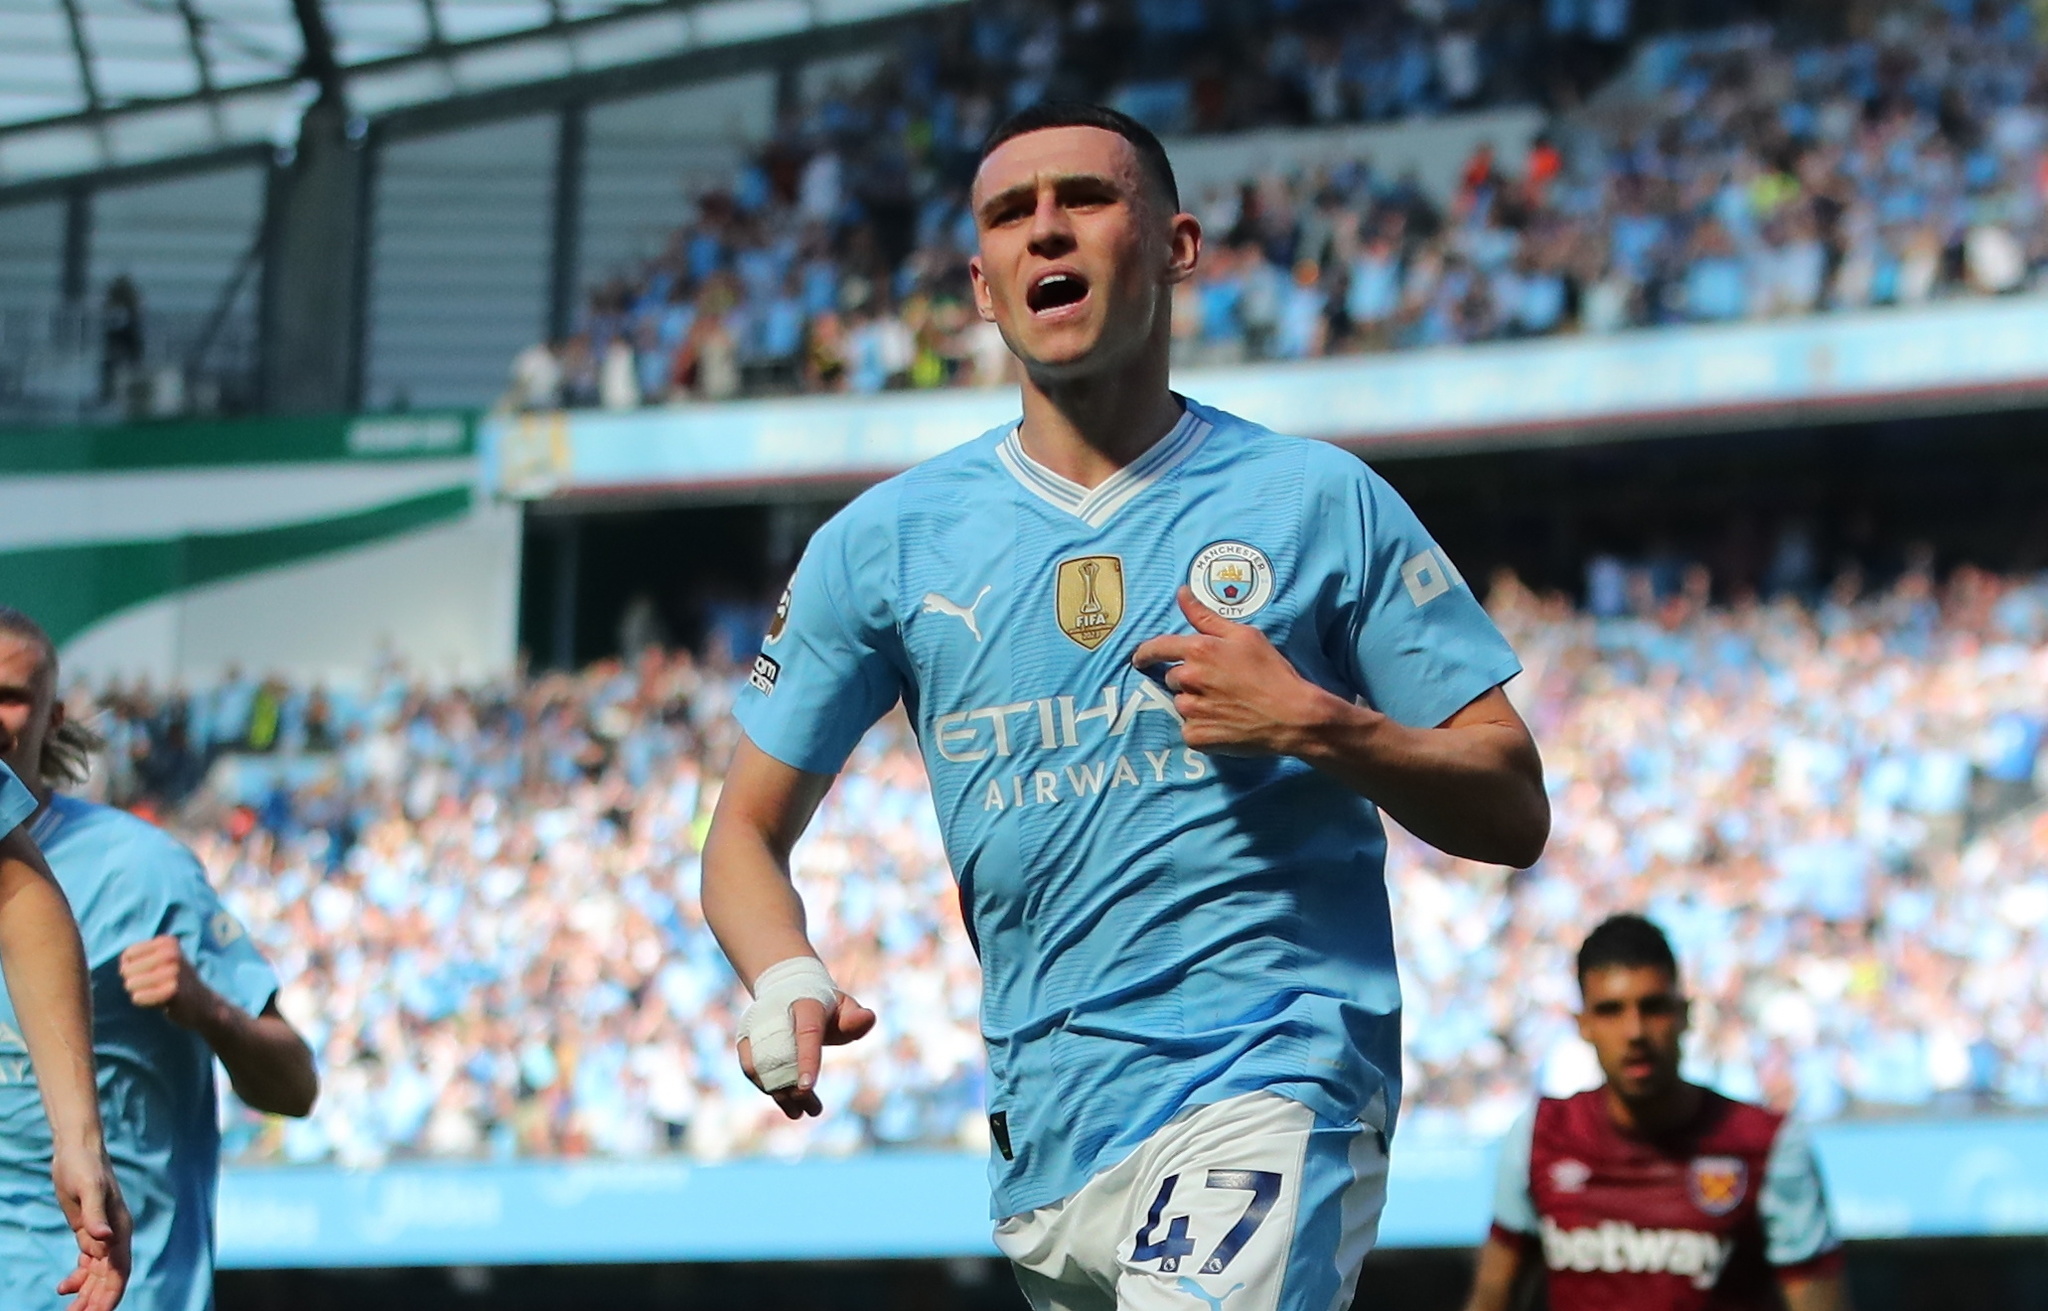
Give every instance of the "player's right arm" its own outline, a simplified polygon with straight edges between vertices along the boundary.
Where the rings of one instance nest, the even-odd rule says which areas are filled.
[[[831,785],[832,777],[787,766],[743,736],[724,781],[702,856],[701,903],[707,923],[741,980],[758,997],[761,975],[788,961],[818,958],[807,934],[805,911],[790,877],[790,852]],[[791,1003],[790,1016],[796,1043],[794,1084],[768,1088],[759,1077],[749,1042],[741,1039],[739,1057],[748,1077],[768,1091],[791,1119],[823,1110],[814,1089],[824,1046],[843,1044],[863,1036],[876,1023],[874,1013],[842,993],[829,1010],[820,1000],[802,998]]]
[[[1806,1278],[1780,1276],[1780,1287],[1787,1311],[1851,1311],[1844,1276],[1838,1271]]]
[[[1526,1244],[1518,1239],[1512,1240],[1496,1233],[1489,1236],[1478,1251],[1473,1286],[1464,1311],[1509,1311],[1514,1306],[1524,1272]]]
[[[1766,1259],[1776,1268],[1779,1286],[1788,1311],[1850,1311],[1839,1238],[1834,1233],[1819,1165],[1803,1125],[1789,1119],[1780,1124],[1767,1159],[1759,1209],[1766,1240]]]
[[[701,904],[708,924],[755,1001],[741,1019],[740,1059],[747,1074],[794,1119],[822,1111],[814,1089],[822,1046],[852,1041],[873,1027],[874,1015],[837,989],[807,936],[804,909],[790,877],[790,853],[859,738],[903,695],[903,666],[892,600],[895,574],[892,493],[885,484],[860,498],[815,534],[781,603],[734,711],[744,733],[722,786],[703,854]]]
[[[129,1219],[106,1151],[97,1097],[86,964],[81,940],[67,900],[23,826],[0,837],[0,964],[52,1131],[52,1173],[58,1201],[80,1249],[80,1263],[58,1291],[79,1296],[74,1311],[109,1311],[121,1299],[129,1269]]]

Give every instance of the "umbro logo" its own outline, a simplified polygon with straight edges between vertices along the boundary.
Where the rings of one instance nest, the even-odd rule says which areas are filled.
[[[948,615],[960,620],[973,635],[978,644],[982,639],[975,612],[982,601],[992,589],[993,585],[984,585],[971,604],[963,606],[936,592],[928,592],[923,599],[923,613]]]
[[[1549,1169],[1552,1185],[1561,1193],[1575,1194],[1584,1192],[1593,1172],[1591,1168],[1581,1161],[1567,1158],[1553,1163]]]

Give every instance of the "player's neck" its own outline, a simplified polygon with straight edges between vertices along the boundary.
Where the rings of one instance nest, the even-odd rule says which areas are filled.
[[[1168,389],[1166,351],[1147,351],[1129,367],[1083,378],[1052,380],[1026,378],[1022,386],[1023,420],[1018,437],[1026,455],[1047,470],[1091,490],[1141,456],[1175,427],[1183,413],[1183,403]]]
[[[1610,1084],[1603,1089],[1605,1106],[1612,1122],[1623,1132],[1641,1137],[1654,1139],[1684,1128],[1698,1116],[1705,1090],[1684,1080],[1678,1080],[1662,1095],[1652,1099],[1627,1101]]]

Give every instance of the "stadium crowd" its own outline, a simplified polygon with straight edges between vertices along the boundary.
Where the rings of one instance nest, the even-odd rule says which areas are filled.
[[[1764,25],[1653,39],[1610,92],[1557,119],[1520,159],[1477,150],[1447,202],[1360,159],[1294,176],[1266,176],[1184,197],[1208,232],[1206,263],[1175,304],[1176,353],[1186,363],[1219,363],[1808,313],[2024,290],[2048,267],[2048,84],[2029,6],[2019,0],[1959,0],[1898,10],[1866,39],[1787,47]],[[1191,0],[1085,1],[1072,7],[978,4],[945,36],[913,42],[862,88],[829,93],[799,116],[725,190],[705,195],[658,259],[595,290],[575,336],[522,352],[504,402],[514,408],[609,407],[793,390],[862,392],[1004,381],[1011,363],[997,335],[970,310],[964,266],[975,242],[964,200],[978,142],[1001,113],[1047,94],[1101,94],[1166,130],[1398,117],[1530,93],[1519,67],[1565,68],[1571,41],[1619,53],[1630,30],[1626,0],[1553,0],[1532,20],[1518,6],[1445,3],[1362,6],[1351,26],[1315,4],[1227,6]],[[1217,62],[1216,42],[1252,42],[1260,57]],[[1103,24],[1134,24],[1144,42],[1106,41]],[[972,88],[1008,87],[1000,104]]]
[[[865,740],[794,859],[817,939],[841,983],[880,1012],[881,1030],[828,1060],[819,1090],[831,1114],[798,1128],[743,1082],[731,1052],[741,994],[705,928],[696,898],[698,852],[733,729],[734,659],[649,648],[632,659],[490,685],[429,690],[390,668],[357,693],[231,675],[205,690],[72,689],[111,741],[94,789],[164,820],[188,840],[285,981],[280,1003],[321,1056],[324,1095],[308,1121],[266,1121],[230,1106],[228,1151],[243,1158],[369,1164],[391,1157],[803,1153],[983,1141],[977,978],[914,745],[899,714]],[[1645,908],[1672,931],[1698,999],[1688,1069],[1732,1093],[1794,1106],[1816,1118],[1894,1109],[2048,1105],[2048,759],[2048,578],[2004,579],[1964,568],[1939,588],[1923,567],[1867,598],[1852,575],[1818,600],[1710,606],[1704,568],[1664,576],[1605,559],[1591,568],[1588,613],[1499,577],[1487,600],[1529,667],[1511,688],[1545,750],[1556,824],[1547,856],[1526,873],[1451,861],[1396,833],[1389,869],[1406,984],[1407,1134],[1486,1133],[1502,1129],[1536,1086],[1560,1091],[1598,1081],[1573,1033],[1571,955],[1586,927],[1614,908]]]

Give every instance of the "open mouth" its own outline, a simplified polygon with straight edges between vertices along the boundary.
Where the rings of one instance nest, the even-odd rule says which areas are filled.
[[[1060,270],[1053,270],[1043,273],[1033,280],[1027,291],[1026,304],[1033,314],[1047,314],[1078,303],[1087,297],[1089,289],[1086,279],[1076,273]]]

